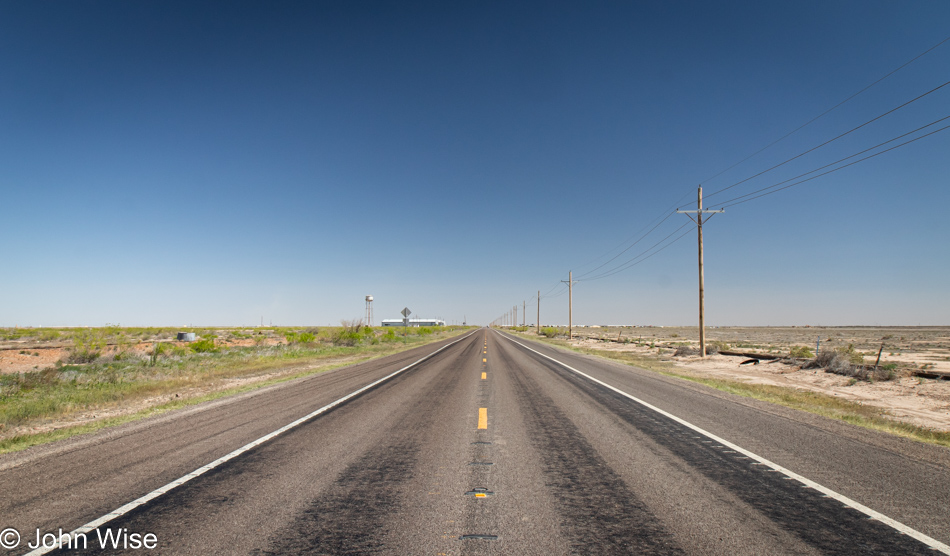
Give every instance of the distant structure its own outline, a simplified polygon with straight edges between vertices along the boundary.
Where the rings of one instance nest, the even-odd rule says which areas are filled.
[[[445,326],[445,321],[440,319],[424,319],[420,318],[418,319],[408,319],[408,326],[412,327],[431,326]],[[381,322],[381,326],[386,327],[394,326],[403,327],[405,321],[402,319],[383,319]]]
[[[372,327],[373,325],[373,307],[372,309],[373,295],[365,295],[366,309],[366,325]]]

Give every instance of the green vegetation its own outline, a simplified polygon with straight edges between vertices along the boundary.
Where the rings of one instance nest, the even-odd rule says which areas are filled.
[[[847,358],[851,364],[856,365],[864,365],[864,356],[856,351],[853,344],[849,344],[848,348],[834,350]]]
[[[559,335],[560,331],[556,328],[550,327],[543,327],[541,330],[541,334],[547,338],[553,338]]]
[[[814,358],[814,353],[806,346],[792,346],[789,353],[789,357],[794,358]]]
[[[309,332],[302,332],[292,331],[284,334],[284,336],[288,344],[306,344],[313,343],[316,339],[315,333]]]
[[[219,351],[216,346],[213,338],[208,338],[192,342],[189,347],[192,351],[196,353],[215,353]]]
[[[385,345],[379,341],[375,330],[369,327],[343,328],[328,327],[322,330],[311,329],[304,331],[282,328],[263,329],[253,336],[273,343],[295,331],[297,342],[277,345],[230,346],[215,341],[215,330],[203,329],[200,341],[188,343],[149,340],[155,345],[148,351],[121,349],[121,341],[129,342],[130,330],[76,329],[68,331],[73,343],[67,358],[53,367],[24,373],[0,375],[0,452],[14,450],[115,424],[163,410],[235,392],[227,386],[232,379],[252,379],[252,384],[241,387],[246,389],[398,352],[461,333],[462,327],[440,327],[424,335],[412,334],[405,338],[389,330],[383,336]],[[138,414],[42,434],[12,434],[11,429],[29,427],[74,415],[143,402],[154,406]],[[171,337],[175,330],[152,335]],[[107,338],[115,353],[106,351]],[[163,404],[170,396],[175,403]]]

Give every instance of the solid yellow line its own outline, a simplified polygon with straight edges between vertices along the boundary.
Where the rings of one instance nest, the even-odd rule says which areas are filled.
[[[487,374],[486,372],[482,372],[481,375],[481,379],[484,380],[487,378]]]
[[[476,427],[479,429],[487,429],[487,408],[479,408],[478,426]]]

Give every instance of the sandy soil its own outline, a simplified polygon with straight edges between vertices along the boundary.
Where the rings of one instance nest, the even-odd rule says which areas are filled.
[[[60,343],[49,343],[45,345],[41,342],[28,340],[17,342],[4,342],[0,347],[0,374],[8,374],[35,371],[54,366],[57,362],[67,357],[70,349]],[[155,344],[155,341],[145,341],[121,347],[117,346],[107,346],[102,352],[103,357],[113,355],[123,350],[144,356],[150,354]],[[216,345],[226,347],[255,345],[255,340],[251,338],[215,338]],[[275,337],[267,337],[257,341],[264,345],[274,345],[281,343],[282,339]],[[189,346],[186,342],[163,340],[161,342],[179,346]]]
[[[708,356],[704,361],[697,356],[673,357],[673,350],[678,344],[697,346],[697,328],[582,328],[575,331],[578,336],[572,343],[578,347],[599,350],[630,351],[642,356],[665,360],[690,373],[747,382],[791,387],[828,394],[886,410],[888,415],[902,421],[942,431],[950,431],[950,380],[934,380],[915,377],[912,373],[923,368],[950,373],[950,327],[918,328],[720,328],[707,330],[707,340],[728,343],[731,350],[787,354],[790,346],[809,346],[813,351],[816,337],[822,337],[822,348],[854,346],[873,365],[882,342],[884,346],[881,364],[897,363],[901,378],[889,381],[864,382],[819,370],[802,370],[799,364],[761,361],[758,365],[738,365],[746,358],[720,355]],[[639,344],[614,342],[618,337],[644,340]]]

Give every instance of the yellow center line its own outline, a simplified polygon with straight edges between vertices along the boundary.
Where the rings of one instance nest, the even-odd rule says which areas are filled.
[[[481,375],[481,379],[484,380],[487,378],[487,374],[486,372],[482,372]]]
[[[487,358],[483,358],[483,363],[487,362]]]
[[[478,426],[476,427],[479,429],[487,429],[487,408],[479,408]]]

